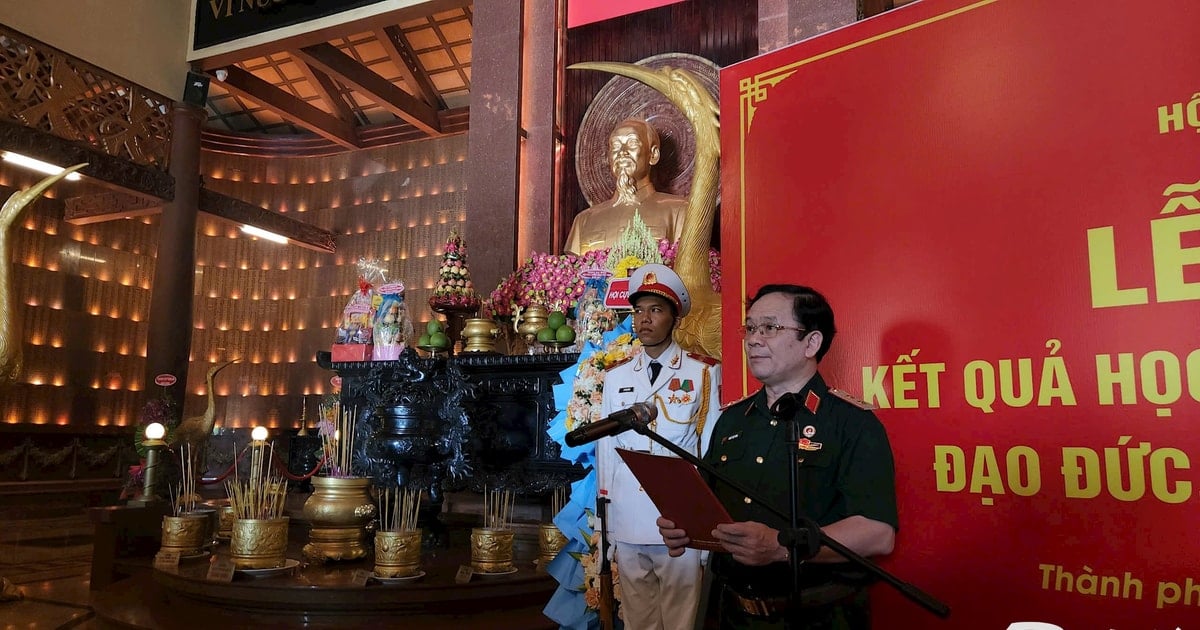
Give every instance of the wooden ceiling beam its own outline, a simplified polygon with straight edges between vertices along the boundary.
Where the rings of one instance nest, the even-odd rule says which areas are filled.
[[[392,113],[431,136],[442,135],[436,109],[396,86],[327,42],[297,50],[299,58],[367,96]]]
[[[444,100],[432,81],[428,73],[421,64],[417,55],[398,26],[387,26],[374,32],[375,36],[401,73],[406,84],[427,104],[439,110],[446,109]]]
[[[64,221],[76,225],[85,225],[119,219],[123,219],[160,213],[165,202],[156,198],[120,192],[102,192],[85,196],[66,198],[64,210]]]
[[[336,238],[333,233],[278,213],[214,191],[202,188],[199,197],[199,209],[204,212],[239,224],[253,226],[286,237],[295,244],[321,252],[332,253],[336,252]]]
[[[348,121],[344,121],[319,109],[259,78],[253,74],[236,66],[230,66],[225,69],[227,73],[225,80],[216,79],[228,90],[259,103],[289,121],[306,128],[348,149],[356,149],[361,148],[354,126]]]
[[[354,114],[348,103],[341,96],[339,87],[333,79],[323,72],[310,66],[299,57],[295,50],[289,50],[287,54],[291,55],[301,73],[317,93],[331,108],[337,118],[353,125],[356,121]]]
[[[155,197],[165,201],[174,198],[174,178],[163,168],[136,164],[125,158],[107,154],[94,147],[64,139],[47,132],[23,125],[15,120],[0,120],[0,149],[14,152],[62,166],[67,166],[84,162],[89,164],[79,172],[95,183],[114,191]]]
[[[470,16],[470,10],[473,0],[428,0],[414,5],[357,20],[339,23],[335,25],[218,54],[192,61],[199,67],[210,72],[245,60],[267,55],[282,50],[308,46],[373,30],[378,28],[457,9],[464,9]]]

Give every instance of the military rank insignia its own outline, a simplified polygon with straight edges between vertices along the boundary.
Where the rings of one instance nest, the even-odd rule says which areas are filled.
[[[798,447],[800,450],[812,452],[821,450],[823,446],[821,442],[814,442],[807,438],[801,438],[798,442]]]
[[[805,398],[804,405],[809,412],[815,415],[820,404],[820,397],[814,392],[810,390]]]

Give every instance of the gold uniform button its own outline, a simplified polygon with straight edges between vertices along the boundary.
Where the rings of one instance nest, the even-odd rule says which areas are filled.
[[[744,497],[744,501],[746,504],[750,504],[752,501],[750,497]]]
[[[774,427],[778,425],[778,421],[773,419],[773,420],[770,421],[770,426]]]
[[[756,463],[761,464],[764,462],[764,458],[760,456],[758,457],[756,457]]]
[[[727,461],[728,457],[727,455],[723,455],[720,457],[720,461],[724,462]]]

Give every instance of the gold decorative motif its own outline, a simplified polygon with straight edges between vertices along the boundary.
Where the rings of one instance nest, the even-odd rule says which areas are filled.
[[[510,529],[482,528],[473,528],[470,536],[471,546],[471,562],[473,570],[479,573],[504,573],[513,570],[513,550],[514,532]]]
[[[771,69],[739,81],[740,102],[739,113],[739,126],[740,162],[735,166],[739,184],[740,223],[739,228],[741,257],[740,264],[741,272],[736,289],[740,295],[747,295],[745,254],[746,248],[746,218],[750,211],[746,202],[745,161],[746,151],[745,144],[758,104],[766,100],[768,90],[789,77],[802,66],[902,34],[994,3],[999,0],[982,0],[975,3],[833,49]],[[749,370],[743,365],[741,388],[743,393],[749,390]],[[745,316],[744,307],[738,321]]]
[[[237,569],[265,569],[283,567],[286,561],[285,553],[287,546],[289,516],[272,519],[235,519],[231,531],[230,554]]]
[[[766,100],[768,96],[768,88],[773,87],[792,75],[795,71],[781,72],[777,69],[740,80],[739,87],[741,97],[740,101],[743,121],[742,130],[743,136],[749,132],[757,108],[757,104]]]
[[[177,552],[181,555],[188,555],[199,553],[204,543],[208,531],[209,519],[206,514],[186,514],[179,516],[163,516],[161,528],[161,544],[160,551]]]
[[[562,550],[568,541],[564,534],[552,523],[544,523],[539,525],[539,542],[538,573],[545,573],[550,563]]]
[[[377,577],[389,578],[416,576],[420,571],[422,529],[404,531],[375,531],[375,563],[374,572]]]

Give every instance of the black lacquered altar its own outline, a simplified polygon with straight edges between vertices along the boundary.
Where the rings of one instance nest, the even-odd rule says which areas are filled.
[[[341,406],[356,411],[358,431],[355,464],[378,482],[426,487],[436,502],[442,492],[503,488],[525,497],[540,497],[583,476],[583,469],[560,459],[560,446],[546,432],[556,413],[553,386],[561,381],[559,373],[578,362],[576,353],[518,355],[471,353],[448,357],[420,357],[410,348],[396,361],[330,363],[328,353],[318,353],[317,362],[341,377]]]

